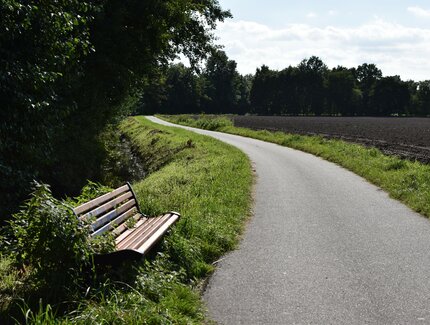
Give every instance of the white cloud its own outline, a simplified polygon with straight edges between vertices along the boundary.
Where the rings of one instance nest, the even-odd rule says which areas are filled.
[[[308,18],[316,18],[317,16],[317,14],[313,12],[309,12],[306,16]]]
[[[329,10],[328,12],[329,16],[337,16],[338,15],[338,11],[336,10]]]
[[[314,27],[307,24],[294,24],[281,29],[274,29],[262,24],[246,21],[229,21],[219,26],[217,34],[220,38],[219,42],[225,46],[225,50],[231,59],[237,60],[240,73],[254,73],[255,69],[263,64],[269,65],[272,69],[282,69],[290,65],[296,65],[303,59],[314,55],[318,56],[331,67],[341,65],[352,67],[364,63],[374,63],[383,70],[385,75],[399,75],[404,79],[410,79],[419,80],[430,79],[430,67],[427,62],[430,55],[430,29],[413,28],[391,23],[378,19],[355,28],[342,28],[329,26],[322,28]]]
[[[415,7],[408,7],[407,10],[411,13],[418,17],[430,18],[430,10],[428,10],[421,8],[417,6],[413,6]]]

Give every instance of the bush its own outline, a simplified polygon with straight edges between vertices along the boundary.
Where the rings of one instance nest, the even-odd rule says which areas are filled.
[[[72,199],[67,199],[67,204],[70,206],[76,207],[85,203],[91,200],[109,192],[113,190],[112,189],[108,187],[95,182],[89,181],[87,181],[87,183],[81,190],[81,191],[80,195]]]
[[[50,317],[60,309],[64,311],[69,307],[70,303],[65,304],[64,301],[76,301],[80,299],[88,287],[98,283],[94,276],[92,258],[94,254],[113,251],[114,243],[112,236],[100,236],[96,239],[89,240],[89,229],[73,213],[72,208],[112,190],[96,183],[90,182],[83,188],[80,196],[61,201],[53,197],[49,186],[35,182],[33,191],[29,200],[25,202],[18,213],[14,214],[8,224],[3,230],[0,255],[0,280],[3,284],[0,288],[0,323],[9,322],[11,318],[16,317],[23,321],[21,313],[23,312],[28,322],[37,324],[37,316]],[[48,308],[46,313],[41,314],[41,309]]]
[[[229,127],[233,126],[233,122],[230,118],[222,116],[222,117],[214,115],[205,115],[203,114],[199,116],[183,115],[170,115],[166,116],[168,120],[174,123],[195,127],[208,130],[216,131],[220,130],[225,127]]]
[[[12,259],[17,267],[24,270],[32,270],[33,276],[44,283],[49,283],[49,288],[55,288],[55,284],[61,284],[71,280],[76,284],[83,272],[91,266],[91,256],[97,253],[113,251],[114,245],[111,237],[105,236],[89,241],[89,235],[88,228],[73,214],[72,207],[81,204],[110,190],[109,188],[90,182],[84,187],[80,196],[72,200],[61,201],[54,198],[48,185],[34,182],[34,191],[29,200],[25,202],[20,212],[14,214],[7,228],[2,251]]]
[[[54,198],[48,185],[40,184],[35,182],[35,187],[31,197],[23,206],[20,212],[13,215],[9,224],[10,233],[4,250],[15,260],[16,265],[25,268],[30,266],[40,280],[52,280],[58,277],[70,276],[82,270],[90,261],[91,249],[88,243],[88,231],[79,221],[73,213],[71,206]]]
[[[218,130],[224,127],[233,126],[233,122],[229,119],[225,117],[204,117],[203,115],[203,117],[197,120],[196,121],[196,127],[208,130],[214,130],[212,131]]]

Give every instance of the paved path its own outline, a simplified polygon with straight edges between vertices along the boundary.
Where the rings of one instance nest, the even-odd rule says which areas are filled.
[[[430,324],[430,222],[396,201],[389,198],[387,194],[349,171],[311,155],[269,143],[237,136],[200,130],[195,130],[231,144],[244,151],[255,165],[257,174],[254,216],[248,226],[239,249],[227,255],[213,276],[204,295],[211,317],[221,324]]]

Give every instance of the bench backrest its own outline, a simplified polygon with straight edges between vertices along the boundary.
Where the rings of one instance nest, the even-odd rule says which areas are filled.
[[[127,229],[128,227],[126,223],[131,220],[136,220],[142,216],[134,193],[129,182],[127,184],[97,198],[83,204],[73,209],[74,212],[81,221],[90,223],[90,233],[92,237],[100,235],[115,228],[115,233],[119,234]]]

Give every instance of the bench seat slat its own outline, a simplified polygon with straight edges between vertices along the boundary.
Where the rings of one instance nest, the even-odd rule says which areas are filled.
[[[125,201],[133,197],[133,193],[129,191],[112,200],[100,206],[95,209],[88,212],[81,217],[81,220],[87,220],[94,217],[97,217],[102,214],[114,208]]]
[[[128,227],[124,224],[121,225],[112,230],[113,233],[116,238],[115,240],[115,244],[117,244],[122,238],[126,237],[131,233],[133,232],[134,228],[130,228]],[[131,217],[136,223],[135,228],[139,226],[146,221],[146,217],[143,216],[139,213]]]
[[[138,214],[136,207],[133,207],[130,209],[116,218],[110,222],[106,224],[91,234],[91,237],[95,237],[100,235],[119,226],[123,223],[125,222],[126,223],[130,216]]]
[[[157,218],[150,228],[149,228],[138,237],[136,239],[130,246],[130,248],[137,250],[149,237],[151,237],[170,217],[171,216],[166,214]]]
[[[157,243],[173,224],[178,220],[180,216],[177,214],[172,214],[170,218],[147,240],[139,247],[136,250],[143,255],[155,244]]]
[[[125,185],[118,188],[113,191],[103,195],[97,198],[83,204],[79,206],[73,210],[75,214],[79,216],[80,215],[85,212],[108,201],[112,198],[117,196],[129,190],[130,189],[128,185]]]
[[[117,249],[130,249],[138,251],[142,245],[152,237],[161,229],[164,225],[169,224],[166,229],[157,235],[157,237],[161,237],[167,230],[179,217],[178,215],[170,213],[157,217],[151,218],[138,228],[134,230],[132,234],[127,236],[126,239],[121,242],[117,243]],[[157,238],[154,243],[160,239],[161,238]]]
[[[133,228],[132,232],[126,237],[121,241],[120,240],[117,244],[117,249],[122,249],[129,246],[129,243],[132,243],[137,237],[154,223],[156,222],[158,217],[154,218],[150,218],[148,219],[142,224],[137,227]]]
[[[103,215],[93,222],[90,227],[91,231],[94,232],[98,230],[98,228],[102,227],[103,226],[118,216],[122,214],[131,208],[136,205],[136,201],[133,199],[131,199],[119,207]]]

